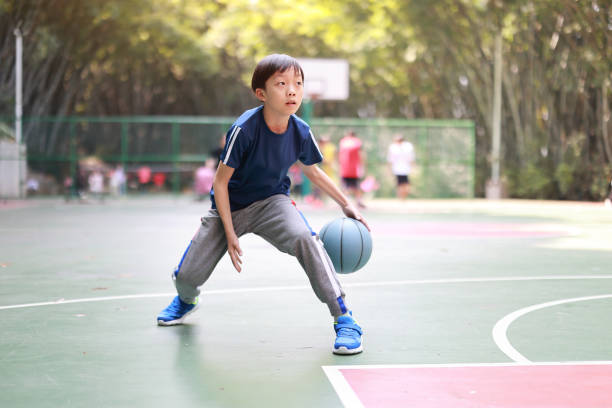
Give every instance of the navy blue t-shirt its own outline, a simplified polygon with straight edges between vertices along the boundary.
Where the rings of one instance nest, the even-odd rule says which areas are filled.
[[[283,134],[276,134],[269,129],[263,117],[263,105],[245,112],[236,120],[227,133],[225,147],[220,157],[220,161],[226,165],[235,169],[228,185],[230,207],[232,212],[246,207],[255,202],[277,194],[289,195],[290,187],[290,180],[287,174],[290,166],[299,160],[306,165],[316,164],[322,161],[322,156],[309,126],[302,120],[295,115],[290,116],[287,129]],[[214,191],[211,191],[212,208],[216,208],[214,197]]]

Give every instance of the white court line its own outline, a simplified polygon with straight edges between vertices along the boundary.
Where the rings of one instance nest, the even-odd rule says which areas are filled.
[[[519,281],[556,280],[578,280],[601,279],[612,279],[612,275],[570,275],[566,276],[562,275],[551,275],[547,276],[539,276],[531,277],[527,276],[523,277],[516,277],[468,278],[437,279],[417,280],[409,280],[378,282],[370,282],[343,284],[344,287],[356,287],[365,286],[369,287],[376,286],[387,286],[404,285],[427,284],[458,283],[500,282]]]
[[[468,283],[504,282],[550,280],[582,280],[605,279],[612,279],[612,275],[571,275],[567,276],[559,275],[551,275],[549,276],[521,277],[472,278],[435,279],[423,280],[409,280],[377,282],[346,283],[341,286],[346,287],[366,287],[432,284]],[[16,309],[23,308],[49,306],[65,304],[119,300],[176,296],[175,292],[170,293],[141,294],[75,299],[66,300],[64,299],[53,301],[23,304],[0,306],[0,310]],[[203,291],[203,296],[210,295],[237,294],[242,293],[265,292],[300,290],[310,289],[312,287],[305,285],[299,286],[285,286],[210,290]]]
[[[364,408],[364,407],[353,389],[346,380],[346,379],[340,371],[340,366],[322,366],[323,371],[327,376],[335,391],[345,408]]]
[[[176,292],[169,293],[142,294],[101,297],[91,298],[73,299],[69,300],[61,299],[54,301],[5,306],[0,306],[0,310],[34,307],[57,305],[76,303],[93,302],[119,300],[161,297],[172,297],[176,296]],[[238,293],[268,291],[275,291],[296,290],[309,288],[309,286],[289,286],[287,287],[269,287],[253,288],[203,291],[203,295],[231,294]]]
[[[507,315],[496,323],[492,332],[493,338],[496,344],[504,354],[514,361],[520,363],[529,364],[533,363],[525,357],[514,348],[509,341],[507,335],[508,328],[515,320],[524,315],[531,312],[545,308],[568,303],[593,300],[608,298],[612,298],[612,294],[607,294],[605,295],[591,296],[565,299],[538,304],[520,309]]]
[[[612,365],[612,361],[573,361],[569,362],[525,363],[479,363],[457,364],[408,364],[386,365],[347,365],[321,366],[345,408],[364,408],[357,395],[340,370],[356,370],[379,369],[408,368],[446,368],[483,367],[505,367],[528,366],[555,366],[578,365]]]

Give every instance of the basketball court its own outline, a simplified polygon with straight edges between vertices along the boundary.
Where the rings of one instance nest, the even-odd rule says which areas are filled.
[[[204,288],[201,308],[180,327],[157,327],[154,317],[175,296],[170,275],[208,206],[185,197],[137,196],[128,199],[86,204],[45,199],[0,204],[0,376],[0,407],[98,406],[103,407],[452,407],[612,407],[608,390],[612,379],[612,316],[612,211],[597,203],[461,200],[371,201],[364,214],[372,228],[373,252],[368,264],[355,274],[340,276],[350,306],[364,329],[364,353],[350,357],[331,354],[334,334],[327,308],[316,299],[298,262],[254,235],[240,238],[244,256],[243,273],[236,273],[226,255]],[[342,214],[335,207],[317,208],[297,204],[315,230]]]

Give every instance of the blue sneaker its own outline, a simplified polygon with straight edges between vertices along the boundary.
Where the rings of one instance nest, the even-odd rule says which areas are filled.
[[[345,355],[356,354],[363,351],[362,342],[362,329],[353,318],[352,315],[343,315],[338,317],[337,322],[334,323],[334,328],[336,332],[337,336],[334,344],[333,353]]]
[[[182,324],[185,317],[196,310],[199,305],[199,301],[198,297],[194,303],[190,304],[183,302],[177,295],[167,308],[161,311],[157,318],[158,325],[163,326],[168,326]]]

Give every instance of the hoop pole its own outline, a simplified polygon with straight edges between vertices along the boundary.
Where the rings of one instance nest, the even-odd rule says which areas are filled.
[[[314,108],[314,99],[308,97],[303,99],[302,106],[302,119],[311,126]],[[310,180],[304,176],[302,184],[302,194],[304,197],[309,195],[311,193],[311,189]]]
[[[492,131],[493,135],[492,140],[492,167],[491,180],[494,185],[499,185],[500,181],[501,133],[501,119],[502,91],[501,87],[502,75],[502,38],[501,33],[497,33],[495,40],[494,67],[494,93],[492,125]]]
[[[22,59],[23,47],[23,37],[20,28],[16,28],[13,33],[16,37],[16,86],[15,91],[16,95],[15,110],[15,136],[17,145],[20,145],[22,138],[22,73],[23,65]]]

